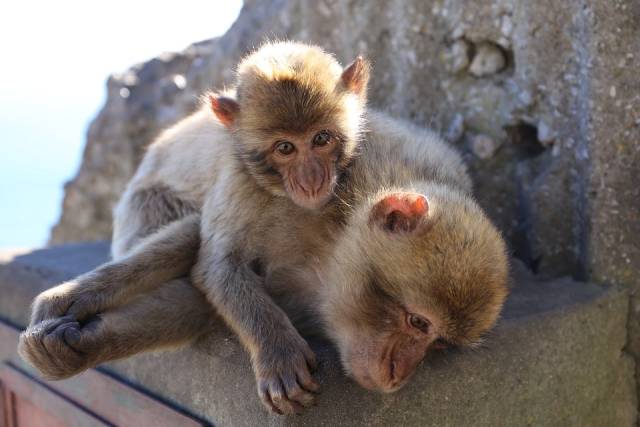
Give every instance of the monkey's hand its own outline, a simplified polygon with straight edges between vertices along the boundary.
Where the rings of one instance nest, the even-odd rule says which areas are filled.
[[[44,378],[52,380],[59,380],[73,376],[99,363],[101,353],[98,347],[108,348],[109,343],[100,341],[101,320],[97,318],[82,326],[71,316],[67,316],[54,319],[46,320],[28,328],[19,336],[18,353],[41,373]]]
[[[38,295],[33,302],[30,326],[34,326],[46,320],[56,319],[68,315],[73,315],[76,319],[81,320],[101,312],[108,308],[111,297],[111,292],[99,282],[91,281],[92,275],[84,275],[74,280],[67,282],[45,291]]]
[[[284,336],[280,336],[258,350],[253,363],[257,381],[258,393],[264,405],[271,411],[278,414],[298,414],[302,412],[304,407],[310,406],[314,400],[313,393],[317,392],[319,386],[313,378],[310,372],[317,367],[315,356],[307,342],[295,331]]]

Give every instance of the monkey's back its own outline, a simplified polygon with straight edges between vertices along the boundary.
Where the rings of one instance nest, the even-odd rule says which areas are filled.
[[[200,212],[207,192],[217,181],[220,171],[231,161],[230,157],[233,150],[228,147],[230,140],[227,132],[208,109],[204,107],[162,133],[154,142],[150,144],[141,163],[114,210],[114,228],[112,246],[113,257],[118,258],[131,248],[135,241],[149,232],[188,213]]]
[[[472,186],[467,170],[459,153],[444,141],[433,131],[376,111],[369,111],[368,122],[367,142],[363,148],[363,152],[353,172],[360,192],[375,187],[383,187],[406,186],[418,180],[436,182],[453,186],[468,194],[471,194]]]

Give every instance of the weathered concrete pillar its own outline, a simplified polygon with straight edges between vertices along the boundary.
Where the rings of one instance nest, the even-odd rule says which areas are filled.
[[[587,72],[589,76],[588,101],[585,106],[586,150],[589,166],[584,172],[585,181],[584,200],[586,233],[583,240],[585,275],[596,282],[622,284],[631,291],[631,304],[629,316],[629,336],[628,349],[640,362],[640,2],[632,0],[622,1],[604,1],[588,0],[584,5],[588,26],[588,49],[590,60]]]

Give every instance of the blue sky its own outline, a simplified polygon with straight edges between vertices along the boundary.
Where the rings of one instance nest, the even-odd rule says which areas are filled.
[[[45,244],[51,227],[59,217],[64,183],[76,173],[81,157],[86,127],[104,102],[106,77],[111,73],[123,71],[133,64],[147,60],[165,51],[180,51],[191,43],[223,34],[234,21],[241,6],[241,0],[225,0],[165,2],[113,0],[109,2],[22,0],[4,4],[0,18],[0,122],[0,248],[38,247]]]

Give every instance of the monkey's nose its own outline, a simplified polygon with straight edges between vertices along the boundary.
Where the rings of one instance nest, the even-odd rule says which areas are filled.
[[[299,184],[306,193],[312,196],[316,196],[322,188],[324,180],[324,170],[321,165],[317,164],[317,162],[304,162],[299,169]]]

